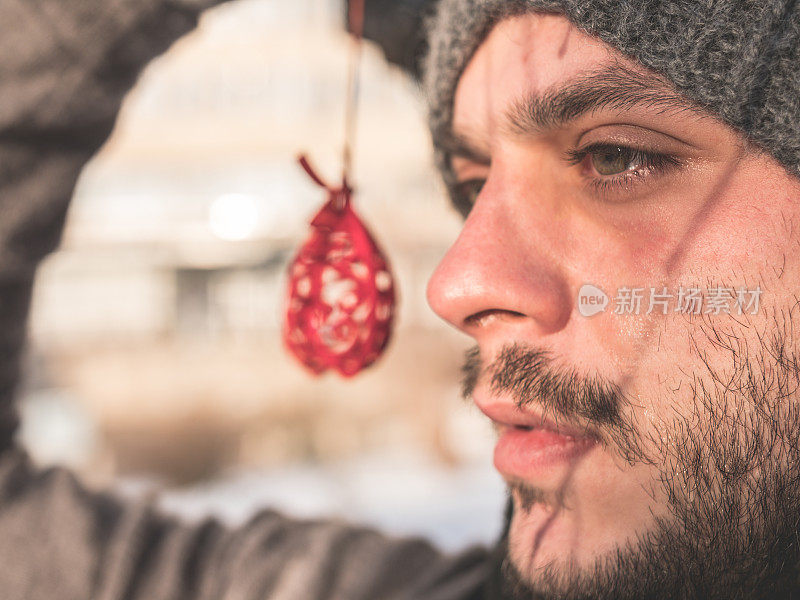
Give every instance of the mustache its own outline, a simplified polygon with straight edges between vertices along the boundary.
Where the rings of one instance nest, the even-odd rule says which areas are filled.
[[[468,350],[462,368],[462,395],[464,399],[470,399],[481,380],[488,377],[492,393],[510,395],[521,410],[533,403],[544,412],[544,416],[551,415],[571,423],[593,426],[599,429],[625,430],[621,409],[625,402],[624,394],[618,385],[597,376],[589,377],[582,375],[575,370],[558,366],[548,352],[515,344],[504,347],[494,361],[485,367],[478,347]]]

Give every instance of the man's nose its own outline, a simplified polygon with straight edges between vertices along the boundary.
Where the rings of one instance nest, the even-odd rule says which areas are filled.
[[[429,305],[440,316],[479,341],[482,336],[513,326],[515,330],[512,335],[524,335],[529,339],[558,332],[566,326],[572,311],[571,296],[568,283],[560,265],[558,247],[559,232],[553,223],[547,224],[546,212],[527,203],[512,203],[482,193],[466,221],[460,235],[438,266],[428,283],[427,294]]]

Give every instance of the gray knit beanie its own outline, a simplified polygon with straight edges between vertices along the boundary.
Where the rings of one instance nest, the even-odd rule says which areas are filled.
[[[459,78],[473,54],[497,22],[504,18],[534,11],[563,14],[575,25],[664,76],[689,98],[716,115],[770,153],[794,175],[800,176],[800,8],[795,0],[441,0],[436,14],[429,24],[429,47],[423,82],[429,105],[429,124],[435,141],[447,135],[451,128],[454,95]],[[436,147],[436,161],[449,187],[454,183],[449,156],[444,148]]]

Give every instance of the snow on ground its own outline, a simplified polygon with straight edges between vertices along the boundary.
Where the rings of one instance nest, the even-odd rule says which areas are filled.
[[[489,544],[495,539],[501,527],[505,496],[502,480],[488,463],[449,468],[426,461],[424,456],[382,454],[359,458],[335,466],[301,465],[265,471],[245,471],[233,472],[215,481],[183,489],[166,490],[160,494],[160,505],[167,511],[193,520],[212,514],[232,525],[240,524],[261,508],[272,508],[294,517],[341,517],[353,522],[372,526],[394,535],[421,535],[445,550],[457,550],[473,543]]]

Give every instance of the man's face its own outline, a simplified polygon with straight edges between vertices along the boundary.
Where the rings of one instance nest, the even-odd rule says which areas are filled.
[[[680,597],[708,586],[724,597],[719,570],[739,569],[725,581],[730,585],[760,584],[759,576],[776,582],[780,568],[762,568],[764,562],[792,561],[797,544],[782,546],[800,488],[795,387],[798,383],[793,314],[797,309],[800,182],[733,130],[684,99],[665,82],[600,41],[579,31],[558,15],[529,15],[500,22],[480,47],[461,77],[455,98],[453,136],[446,141],[461,194],[473,204],[461,233],[429,282],[428,300],[438,314],[474,338],[479,351],[467,364],[467,392],[494,423],[499,434],[494,463],[509,485],[514,507],[506,548],[516,578],[541,593],[621,597],[651,590]],[[584,303],[598,303],[606,293],[609,305],[592,316],[580,308],[579,292],[584,285]],[[639,306],[625,300],[625,289],[641,289]],[[702,292],[700,309],[686,298],[694,288]],[[727,297],[726,308],[714,308],[713,296]]]

